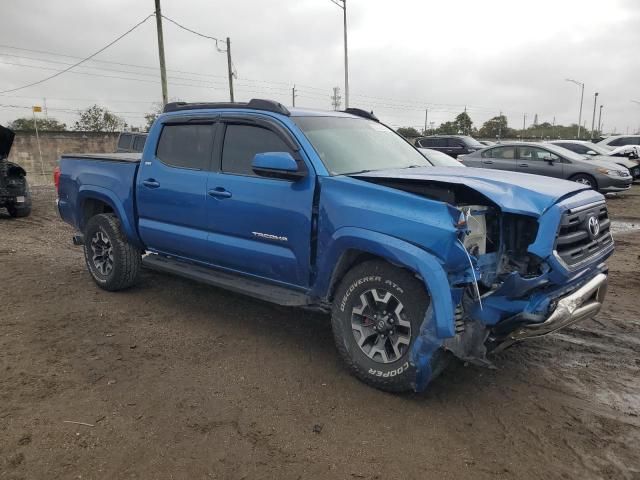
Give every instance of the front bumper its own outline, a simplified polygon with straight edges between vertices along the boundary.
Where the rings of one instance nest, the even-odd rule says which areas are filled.
[[[598,190],[602,193],[610,193],[624,191],[629,189],[633,181],[633,177],[629,176],[627,177],[615,178],[607,177],[602,180],[597,180],[600,188]]]
[[[607,274],[599,273],[577,290],[563,297],[558,301],[555,309],[544,322],[524,325],[511,332],[503,342],[495,348],[494,352],[501,351],[519,341],[530,338],[539,337],[556,331],[580,321],[593,317],[600,311],[607,289]]]

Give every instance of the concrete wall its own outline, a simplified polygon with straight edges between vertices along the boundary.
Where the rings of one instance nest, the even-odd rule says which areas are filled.
[[[40,155],[36,138],[35,132],[18,131],[8,160],[22,166],[28,173],[27,177],[31,185],[47,185],[53,182],[52,173],[61,154],[66,153],[110,153],[115,151],[119,133],[81,132],[39,132],[40,144],[42,155],[42,162]]]

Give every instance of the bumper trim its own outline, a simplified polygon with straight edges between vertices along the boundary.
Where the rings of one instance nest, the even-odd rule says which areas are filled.
[[[501,351],[515,343],[525,339],[539,337],[556,331],[580,321],[593,317],[600,311],[607,289],[607,274],[599,273],[576,291],[560,299],[554,311],[544,322],[522,326],[511,332],[505,340],[492,351],[496,352]]]

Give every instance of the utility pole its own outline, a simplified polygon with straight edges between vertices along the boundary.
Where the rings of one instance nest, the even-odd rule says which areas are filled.
[[[428,118],[428,109],[429,108],[425,109],[425,116],[424,131],[425,136],[427,132]]]
[[[45,119],[46,120],[48,121],[48,112],[46,98],[47,97],[43,98],[43,103]]]
[[[555,138],[555,126],[556,118],[554,115],[553,119],[552,128],[552,138]]]
[[[602,135],[601,124],[602,113],[603,105],[601,104],[599,108],[599,112],[598,127],[598,131],[599,135]]]
[[[296,94],[296,90],[295,83],[292,88],[292,106],[295,107],[295,100],[297,95]]]
[[[342,0],[343,6],[343,15],[344,37],[344,52],[345,88],[345,108],[349,108],[349,89],[348,66],[348,59],[347,36],[347,11],[346,0]]]
[[[230,39],[228,36],[226,39],[227,50],[226,48],[228,67],[229,90],[230,92],[230,102],[234,102],[233,78],[233,70],[231,56],[231,44]]]
[[[343,24],[344,46],[344,72],[345,104],[345,108],[349,108],[349,88],[348,65],[348,54],[347,31],[347,9],[346,0],[329,0],[343,10]]]
[[[498,134],[497,139],[500,140],[501,138],[502,133],[501,129],[502,125],[502,112],[501,110],[499,114],[498,129]]]
[[[168,104],[168,96],[167,81],[165,60],[163,36],[162,23],[162,17],[160,4],[160,0],[155,0],[155,11],[157,31],[159,57],[161,77],[163,105]]]
[[[594,139],[595,119],[597,100],[597,98],[599,94],[598,92],[595,92],[594,97],[594,102],[592,119],[591,138],[592,142]]]
[[[582,116],[583,101],[584,91],[584,83],[571,79],[564,79],[567,81],[575,84],[581,87],[580,109],[579,110],[578,130],[577,135],[578,139],[580,139],[582,120],[581,116]]]
[[[522,132],[521,139],[524,140],[524,136],[526,125],[526,121],[527,115],[528,114],[524,113],[523,122],[523,127]]]

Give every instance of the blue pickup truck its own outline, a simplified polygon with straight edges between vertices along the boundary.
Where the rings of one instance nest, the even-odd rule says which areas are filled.
[[[246,103],[208,104],[169,103],[151,129],[142,154],[62,155],[56,178],[59,214],[78,231],[73,242],[84,247],[87,268],[97,285],[113,292],[134,285],[142,266],[171,273],[282,305],[316,309],[330,313],[337,349],[352,373],[368,384],[387,391],[423,390],[453,357],[481,365],[492,364],[487,355],[529,338],[544,335],[598,313],[607,289],[607,259],[614,249],[604,197],[583,184],[533,175],[468,168],[434,167],[418,150],[368,112],[357,109],[335,112],[292,109],[269,100],[252,100]]]

